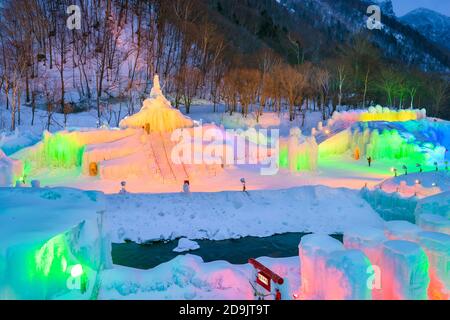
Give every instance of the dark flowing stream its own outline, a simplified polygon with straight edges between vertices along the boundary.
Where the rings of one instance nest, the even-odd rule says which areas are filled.
[[[156,242],[145,244],[137,244],[133,242],[112,245],[112,255],[114,264],[140,269],[148,269],[156,267],[162,263],[167,262],[179,255],[183,255],[188,253],[202,257],[205,262],[224,260],[234,264],[246,264],[249,258],[255,258],[264,256],[275,258],[298,256],[298,246],[302,237],[309,233],[285,233],[266,237],[245,237],[237,239],[233,239],[217,241],[209,240],[196,240],[200,247],[199,249],[193,251],[178,253],[173,251],[177,246],[178,240],[166,242]],[[343,236],[339,234],[330,236],[340,241],[343,242]]]

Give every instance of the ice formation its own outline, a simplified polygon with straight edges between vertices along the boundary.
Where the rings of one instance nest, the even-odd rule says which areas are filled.
[[[372,266],[376,266],[380,266],[382,261],[382,250],[384,242],[387,241],[386,236],[382,229],[367,227],[355,227],[344,232],[344,246],[348,249],[356,249],[362,251],[368,258]],[[379,301],[382,297],[382,295],[380,279],[376,273],[378,270],[372,267],[370,271],[375,274],[371,282],[372,290],[372,298]]]
[[[418,234],[419,243],[426,253],[428,257],[430,265],[429,271],[430,277],[430,284],[428,290],[428,295],[430,299],[449,300],[450,298],[450,272],[449,268],[450,258],[450,236],[446,234],[431,232],[422,232]]]
[[[103,228],[103,212],[105,205],[102,195],[96,192],[83,192],[71,189],[13,189],[5,188],[0,190],[0,299],[52,299],[65,297],[83,299],[96,298],[97,279],[101,270],[112,266],[110,241]],[[10,200],[15,198],[20,204]]]
[[[16,181],[23,179],[24,171],[23,165],[21,161],[11,159],[5,155],[0,148],[0,187],[9,187],[15,185]]]
[[[390,193],[378,188],[371,190],[367,188],[363,188],[361,191],[361,195],[380,215],[383,219],[388,221],[395,220],[403,220],[415,223],[416,219],[415,214],[416,207],[419,199],[414,196],[408,197],[404,197],[400,194],[395,192]]]
[[[445,148],[440,146],[435,146],[431,144],[422,144],[412,138],[407,138],[399,133],[396,129],[389,129],[383,125],[379,126],[373,126],[360,123],[337,134],[323,142],[319,146],[319,153],[320,157],[325,157],[349,153],[356,161],[361,157],[367,158],[370,157],[374,160],[384,159],[405,160],[414,164],[431,165],[436,161],[442,162],[445,157]],[[358,154],[358,159],[354,156]]]
[[[186,238],[180,238],[177,247],[172,251],[177,252],[183,252],[196,250],[200,248],[200,247],[197,242],[190,240]]]
[[[312,234],[304,236],[301,240],[299,247],[300,270],[301,286],[300,290],[302,299],[326,299],[327,283],[325,276],[327,272],[326,265],[328,256],[333,252],[343,250],[343,245],[337,240],[325,235]]]
[[[318,146],[314,136],[308,137],[303,136],[299,128],[292,128],[290,131],[290,135],[287,141],[282,141],[280,145],[279,166],[282,168],[287,168],[292,172],[314,171],[317,169],[318,153]]]
[[[383,250],[383,255],[381,267],[381,282],[383,295],[383,299],[388,300],[423,300],[427,299],[428,295],[427,291],[430,280],[429,273],[429,264],[427,256],[422,248],[417,244],[412,242],[401,240],[391,240],[384,243]]]
[[[443,233],[448,234],[450,235],[450,219],[443,217],[439,215],[431,214],[422,214],[418,216],[417,221],[418,226],[424,230]]]
[[[388,239],[393,240],[405,240],[413,242],[417,242],[418,236],[421,230],[417,225],[407,221],[389,221],[385,223],[385,232]]]
[[[371,263],[366,255],[361,250],[343,250],[333,252],[327,257],[325,266],[326,270],[324,276],[326,280],[325,288],[325,300],[368,300],[372,299],[372,292],[371,287],[367,285],[368,271],[371,267]]]
[[[385,234],[382,229],[377,228],[365,227],[355,227],[348,230],[344,233],[344,244],[345,248],[350,249],[357,249],[363,251],[374,265],[379,265],[381,261],[381,249],[384,242],[388,240]]]
[[[450,192],[444,192],[439,194],[426,198],[420,201],[417,205],[415,212],[415,217],[418,225],[423,229],[428,231],[432,231],[444,233],[450,235]]]
[[[81,166],[86,145],[91,144],[96,144],[108,142],[120,139],[134,134],[134,130],[88,130],[86,131],[61,131],[54,134],[48,132],[44,132],[42,141],[32,146],[21,150],[12,155],[11,158],[16,159],[20,159],[24,164],[26,174],[34,170],[44,168],[72,168]]]
[[[151,132],[171,132],[180,128],[193,127],[193,121],[185,116],[178,110],[172,107],[169,101],[164,96],[161,90],[158,74],[154,76],[154,85],[151,91],[150,97],[144,101],[143,106],[137,114],[127,117],[120,122],[120,128],[144,128]]]
[[[433,214],[441,216],[447,219],[450,219],[450,192],[445,192],[423,199],[418,203],[415,213],[416,217],[417,217],[423,214]]]
[[[392,110],[378,105],[374,107],[371,107],[367,110],[355,110],[351,111],[341,112],[336,111],[333,115],[331,121],[328,122],[328,126],[329,125],[339,122],[350,124],[357,122],[385,121],[390,122],[402,122],[422,119],[426,118],[426,109],[416,110],[418,109],[410,110]]]

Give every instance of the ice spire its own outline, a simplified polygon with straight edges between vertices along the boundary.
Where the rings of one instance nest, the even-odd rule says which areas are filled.
[[[158,74],[155,74],[153,82],[153,87],[151,91],[150,96],[152,98],[156,98],[157,96],[161,96],[163,95],[161,90],[159,78]]]

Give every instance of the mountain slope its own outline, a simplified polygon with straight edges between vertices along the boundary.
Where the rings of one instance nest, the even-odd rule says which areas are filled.
[[[440,45],[446,47],[450,50],[450,18],[435,11],[423,8],[418,9],[414,10],[399,19],[404,23],[412,27],[426,37]]]
[[[386,13],[382,15],[383,30],[368,30],[366,26],[367,14],[367,7],[375,2],[360,0],[248,0],[244,1],[232,0],[202,0],[209,3],[210,8],[214,9],[218,7],[223,19],[245,31],[246,36],[251,36],[261,44],[268,46],[286,57],[292,62],[300,55],[307,59],[314,61],[319,61],[327,57],[333,56],[337,49],[357,35],[362,33],[375,45],[380,48],[387,59],[404,63],[410,66],[418,66],[425,71],[448,71],[450,67],[450,56],[447,50],[437,45],[414,29],[400,22],[393,14],[391,1],[377,1]],[[232,33],[228,35],[235,39],[239,37]]]

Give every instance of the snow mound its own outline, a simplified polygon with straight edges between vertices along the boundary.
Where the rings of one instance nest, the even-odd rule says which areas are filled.
[[[190,240],[186,238],[181,238],[178,243],[178,246],[172,251],[177,252],[183,252],[196,250],[200,248],[200,247],[197,242]]]
[[[147,128],[151,132],[171,132],[179,128],[193,127],[194,123],[191,119],[186,117],[178,110],[172,107],[169,101],[164,96],[161,90],[159,82],[159,77],[155,74],[154,82],[154,86],[151,91],[150,97],[144,101],[143,106],[138,113],[123,119],[120,123],[120,128]]]
[[[140,270],[118,266],[113,269],[103,271],[99,299],[106,299],[159,300],[256,300],[252,286],[249,280],[254,279],[254,269],[250,264],[236,265],[223,261],[205,262],[198,256],[189,254],[178,256],[170,261],[148,270]],[[262,257],[257,259],[285,280],[286,291],[282,295],[282,300],[290,300],[298,291],[298,257],[280,258],[272,258]],[[275,299],[272,295],[267,300]]]

